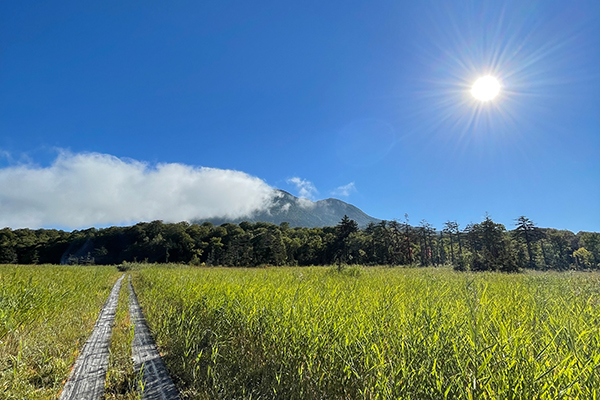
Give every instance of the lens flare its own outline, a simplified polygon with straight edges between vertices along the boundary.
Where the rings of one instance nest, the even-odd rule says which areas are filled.
[[[503,149],[509,151],[520,143],[530,140],[544,140],[539,134],[541,125],[549,131],[559,129],[554,125],[547,124],[548,104],[557,100],[557,91],[574,96],[584,83],[593,79],[584,62],[589,46],[578,39],[578,28],[592,26],[591,20],[580,25],[564,26],[557,17],[557,10],[544,7],[540,24],[531,24],[530,3],[514,0],[503,2],[467,0],[465,8],[454,2],[437,2],[426,0],[430,5],[428,29],[422,31],[427,42],[418,42],[421,59],[415,66],[417,75],[411,97],[404,102],[405,113],[413,124],[411,134],[422,136],[425,131],[438,142],[451,144],[461,151],[475,146],[482,155],[496,156]],[[534,0],[541,5],[543,0]]]

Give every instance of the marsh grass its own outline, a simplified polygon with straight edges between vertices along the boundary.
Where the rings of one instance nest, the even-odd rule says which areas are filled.
[[[513,275],[494,273],[470,274],[443,269],[359,268],[351,272],[333,274],[331,268],[208,269],[147,267],[133,272],[134,284],[148,321],[170,371],[184,398],[239,399],[377,399],[595,399],[600,387],[600,275],[593,273],[537,273]]]
[[[42,265],[38,266],[11,266],[1,265],[0,270],[0,399],[54,399],[60,391],[80,350],[90,334],[99,312],[111,289],[120,274],[113,267],[86,267]]]
[[[138,388],[139,380],[134,371],[133,361],[131,357],[131,345],[133,340],[134,328],[130,320],[129,307],[129,287],[125,278],[122,285],[119,296],[111,340],[109,363],[106,379],[105,394],[105,399],[126,400],[137,400],[141,398],[137,390]]]

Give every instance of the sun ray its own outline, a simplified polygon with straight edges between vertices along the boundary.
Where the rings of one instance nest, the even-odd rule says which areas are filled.
[[[556,86],[564,87],[574,80],[584,80],[572,72],[567,75],[565,53],[575,55],[579,45],[575,27],[564,30],[552,29],[552,18],[532,20],[529,7],[517,1],[506,3],[486,2],[485,6],[474,0],[470,0],[464,7],[457,8],[447,4],[431,8],[431,21],[425,33],[431,37],[427,45],[422,44],[418,50],[423,57],[422,79],[418,82],[414,92],[419,101],[411,105],[419,117],[415,119],[423,131],[431,132],[433,139],[468,143],[485,138],[491,143],[514,143],[527,137],[525,133],[532,123],[544,124],[533,116],[543,114],[543,103],[554,96]],[[497,93],[485,100],[474,98],[472,94],[474,84],[478,79],[487,76],[494,77],[498,83],[493,85],[491,93]]]

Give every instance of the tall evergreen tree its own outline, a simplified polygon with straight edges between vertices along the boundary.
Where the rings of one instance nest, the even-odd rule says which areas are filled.
[[[504,225],[495,223],[488,214],[484,220],[478,224],[469,225],[467,235],[471,248],[471,269],[475,271],[493,271],[514,272],[518,272],[518,266],[516,260],[516,255],[507,234]]]
[[[534,269],[537,267],[533,251],[533,244],[542,238],[543,234],[535,225],[530,219],[524,216],[520,216],[516,221],[516,227],[515,231],[518,238],[519,238],[525,242],[527,248],[528,258],[528,268]]]
[[[336,227],[336,236],[335,245],[337,252],[338,265],[338,269],[341,269],[342,263],[346,263],[348,261],[349,239],[350,235],[355,232],[359,230],[357,222],[351,219],[345,214],[340,223]]]

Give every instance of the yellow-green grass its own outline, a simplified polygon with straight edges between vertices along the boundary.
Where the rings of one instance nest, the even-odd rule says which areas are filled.
[[[121,274],[113,267],[54,266],[50,265],[26,266],[2,265],[0,269],[0,399],[54,399],[61,390],[75,360],[90,334],[102,306],[115,282]]]
[[[134,331],[134,327],[131,323],[129,312],[129,290],[126,278],[122,284],[118,301],[112,333],[111,339],[109,363],[106,377],[105,388],[105,400],[137,400],[141,398],[138,388],[140,380],[134,371],[133,361],[131,357],[132,353],[132,344]]]
[[[133,270],[133,281],[143,309],[173,378],[185,399],[470,399],[597,399],[600,388],[600,275],[596,273],[533,273],[513,275],[494,273],[458,273],[447,269],[353,268],[339,273],[329,268],[212,269],[147,267]]]

